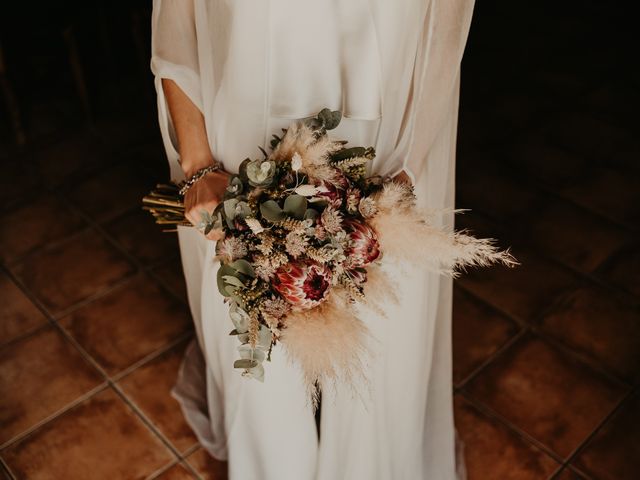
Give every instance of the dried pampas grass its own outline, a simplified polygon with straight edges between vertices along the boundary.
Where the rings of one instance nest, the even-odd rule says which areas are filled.
[[[364,296],[363,303],[372,310],[383,317],[387,317],[385,306],[392,304],[397,305],[399,302],[399,298],[390,281],[387,273],[385,273],[380,265],[372,264],[367,267],[367,281],[363,284],[364,292]]]
[[[301,170],[317,181],[335,184],[339,181],[338,172],[328,164],[330,156],[343,148],[343,142],[331,140],[327,135],[318,137],[310,126],[303,122],[298,122],[291,125],[270,156],[273,161],[290,161],[296,153],[301,156],[302,164]]]
[[[318,402],[316,383],[325,388],[340,382],[350,385],[355,385],[357,380],[364,379],[364,363],[368,354],[367,344],[369,332],[366,326],[356,315],[353,307],[343,293],[333,289],[325,302],[314,309],[291,313],[286,319],[286,326],[282,331],[280,341],[284,347],[290,360],[298,364],[301,368],[311,403],[316,409]]]
[[[385,255],[396,259],[422,265],[436,273],[456,276],[468,266],[486,266],[497,263],[512,267],[518,263],[508,250],[504,251],[499,250],[493,239],[478,239],[463,231],[457,232],[448,232],[444,228],[433,224],[433,220],[437,215],[447,213],[443,211],[422,212],[416,208],[411,187],[395,182],[386,183],[382,190],[374,195],[374,200],[380,212],[368,221],[376,231],[381,249]]]

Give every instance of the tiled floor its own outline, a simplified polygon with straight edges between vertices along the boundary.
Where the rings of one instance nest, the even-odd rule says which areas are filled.
[[[458,206],[473,209],[458,218],[458,225],[511,246],[522,265],[514,270],[499,268],[470,272],[456,283],[454,314],[454,372],[456,417],[471,480],[575,479],[629,480],[639,478],[640,453],[640,247],[637,224],[640,217],[640,143],[637,138],[638,72],[624,57],[625,30],[596,41],[598,19],[614,23],[624,15],[612,7],[588,1],[548,10],[532,7],[517,21],[505,2],[478,2],[463,76],[458,165]],[[123,114],[103,117],[92,130],[72,124],[53,126],[23,149],[2,148],[3,175],[0,180],[0,475],[10,479],[221,479],[220,468],[199,446],[169,393],[185,346],[192,333],[175,236],[162,233],[139,208],[140,197],[167,173],[152,106],[138,102]]]

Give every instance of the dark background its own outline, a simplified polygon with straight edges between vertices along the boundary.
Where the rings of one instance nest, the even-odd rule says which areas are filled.
[[[471,272],[456,283],[454,310],[454,376],[457,426],[465,445],[470,479],[636,479],[640,470],[640,244],[637,237],[640,214],[640,143],[638,139],[639,75],[635,19],[621,2],[478,0],[463,66],[458,149],[458,207],[473,210],[457,218],[459,226],[509,245],[523,265],[513,270],[498,268]],[[0,478],[221,478],[180,417],[177,406],[168,395],[185,344],[191,335],[176,240],[171,234],[162,234],[141,209],[138,201],[157,181],[166,181],[168,170],[157,126],[153,83],[149,67],[150,1],[120,1],[13,4],[0,18],[0,297]]]

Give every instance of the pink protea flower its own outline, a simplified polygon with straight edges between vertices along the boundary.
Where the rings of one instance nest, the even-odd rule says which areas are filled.
[[[272,284],[274,289],[288,302],[295,308],[299,310],[305,310],[313,308],[325,300],[329,292],[331,284],[331,271],[327,266],[311,261],[301,261],[288,263],[280,267],[275,273]]]
[[[342,204],[346,191],[349,186],[349,182],[346,176],[337,170],[336,176],[336,180],[334,183],[326,182],[322,182],[321,186],[325,187],[326,191],[318,193],[317,196],[326,199],[329,205],[335,208],[339,208]]]
[[[349,246],[345,252],[347,259],[345,266],[351,269],[359,267],[364,267],[377,259],[380,255],[379,245],[376,233],[370,226],[363,222],[354,220],[344,220],[343,225],[348,235],[349,241]]]

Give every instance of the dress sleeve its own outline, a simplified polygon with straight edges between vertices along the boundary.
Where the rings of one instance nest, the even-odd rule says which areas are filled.
[[[451,107],[457,100],[461,59],[464,51],[472,15],[474,0],[431,0],[425,16],[424,25],[417,49],[411,86],[399,139],[393,157],[401,160],[392,176],[403,170],[409,175],[414,183],[423,170],[425,160],[436,137],[446,123]]]
[[[199,69],[198,44],[195,21],[194,8],[194,0],[154,0],[152,16],[151,63],[151,69],[155,77],[155,85],[157,93],[157,103],[160,129],[171,170],[171,179],[180,180],[184,177],[179,165],[179,150],[175,133],[169,112],[162,84],[162,78],[173,80],[198,108],[202,111],[202,96]]]

